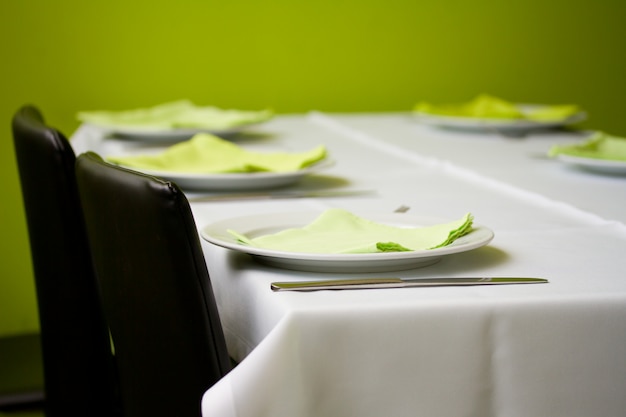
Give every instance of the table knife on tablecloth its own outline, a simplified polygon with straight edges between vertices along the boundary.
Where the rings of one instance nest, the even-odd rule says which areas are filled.
[[[455,278],[434,278],[412,279],[388,278],[376,278],[350,279],[291,282],[275,282],[271,284],[272,291],[305,291],[328,290],[363,289],[399,288],[418,287],[457,286],[487,285],[548,283],[548,279],[538,278],[500,277],[459,277]]]
[[[228,193],[188,197],[188,202],[209,202],[226,201],[249,200],[289,199],[296,198],[323,198],[340,197],[364,195],[374,193],[374,190],[324,190],[310,191],[299,190],[295,191],[256,192],[242,193]]]

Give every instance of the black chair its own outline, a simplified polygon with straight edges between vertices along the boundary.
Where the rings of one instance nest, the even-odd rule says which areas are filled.
[[[202,394],[230,370],[230,363],[207,268],[193,217],[187,199],[175,184],[109,164],[96,154],[90,152],[78,156],[76,167],[77,179],[97,277],[100,286],[105,314],[109,325],[118,366],[124,414],[132,417],[177,416],[200,416]]]
[[[13,136],[29,236],[39,315],[45,394],[45,410],[47,417],[112,416],[117,413],[115,371],[108,330],[101,307],[75,179],[75,155],[67,139],[58,131],[46,125],[40,112],[34,106],[25,106],[17,111],[12,120]]]

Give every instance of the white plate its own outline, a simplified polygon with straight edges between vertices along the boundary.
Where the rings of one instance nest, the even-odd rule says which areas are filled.
[[[213,244],[237,251],[249,254],[262,263],[286,269],[305,271],[352,273],[395,271],[423,267],[437,262],[444,256],[476,249],[489,243],[494,235],[492,231],[485,227],[474,225],[474,231],[456,240],[450,245],[440,248],[407,252],[393,252],[358,254],[328,254],[292,252],[272,250],[253,247],[240,243],[226,231],[231,229],[252,238],[281,231],[288,228],[302,227],[310,223],[319,216],[320,212],[292,212],[249,216],[228,219],[211,224],[202,228],[201,237]],[[425,226],[444,223],[450,220],[415,216],[401,213],[367,213],[359,215],[370,220],[399,227]]]
[[[154,143],[168,143],[178,141],[186,140],[199,133],[209,133],[217,136],[224,137],[232,136],[240,132],[244,129],[261,124],[259,123],[250,123],[241,125],[234,127],[221,129],[201,128],[172,128],[166,129],[138,127],[102,125],[92,125],[102,130],[108,134],[120,138],[129,139]]]
[[[265,172],[210,174],[180,173],[168,171],[162,171],[143,169],[128,167],[130,169],[138,171],[174,182],[183,189],[191,191],[228,190],[256,190],[274,188],[293,184],[300,180],[305,176],[312,174],[329,167],[335,163],[331,160],[323,160],[318,163],[297,171],[289,172]]]
[[[613,160],[609,160],[567,155],[563,154],[557,154],[556,159],[564,163],[589,170],[611,174],[626,174],[626,161]]]
[[[442,116],[424,113],[415,112],[416,119],[421,123],[436,126],[448,128],[474,130],[495,130],[522,131],[538,129],[544,129],[561,127],[582,121],[587,117],[585,111],[581,111],[565,119],[549,121],[539,121],[512,119],[476,118],[468,117]],[[517,104],[524,111],[528,111],[546,106],[540,105]]]

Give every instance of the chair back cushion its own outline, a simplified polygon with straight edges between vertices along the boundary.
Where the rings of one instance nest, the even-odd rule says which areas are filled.
[[[109,164],[92,152],[78,157],[76,168],[77,179],[97,276],[100,284],[106,316],[109,323],[119,370],[125,413],[130,416],[199,416],[202,394],[229,371],[229,359],[205,260],[202,251],[196,227],[187,199],[175,184]]]

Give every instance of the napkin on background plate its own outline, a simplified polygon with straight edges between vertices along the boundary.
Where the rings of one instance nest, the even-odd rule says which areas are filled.
[[[272,153],[252,152],[244,149],[231,142],[210,134],[201,133],[195,135],[190,139],[171,146],[161,153],[153,155],[121,156],[117,157],[111,156],[106,158],[111,162],[132,168],[183,173],[225,173],[268,172],[293,172],[302,169],[326,158],[326,148],[322,145],[308,151],[298,153],[276,152]]]
[[[273,111],[268,109],[259,111],[226,110],[210,106],[197,106],[188,100],[180,100],[151,107],[124,111],[86,111],[77,113],[77,117],[80,121],[102,126],[113,126],[160,129],[187,128],[226,129],[248,124],[263,122],[273,118]]]
[[[526,110],[520,106],[502,99],[486,94],[481,94],[469,102],[456,104],[433,104],[426,102],[421,102],[415,105],[414,112],[443,116],[466,117],[471,118],[525,120],[545,121],[563,120],[581,111],[577,105],[565,105],[541,106],[535,109]]]
[[[567,104],[565,105],[559,105],[543,106],[526,112],[525,117],[526,119],[540,122],[543,121],[553,121],[566,119],[580,112],[581,110],[577,105]]]
[[[610,160],[626,161],[626,138],[609,135],[603,132],[597,132],[582,144],[561,146],[556,145],[551,148],[548,153],[549,157],[554,157],[560,154],[579,157]]]
[[[347,254],[356,253],[400,252],[432,249],[448,245],[458,238],[472,231],[473,216],[469,213],[454,222],[425,227],[404,228],[391,226],[378,223],[362,218],[342,209],[334,208],[327,210],[311,223],[301,228],[295,228],[284,230],[275,234],[260,236],[252,239],[233,230],[227,230],[242,243],[261,248],[293,252]]]

